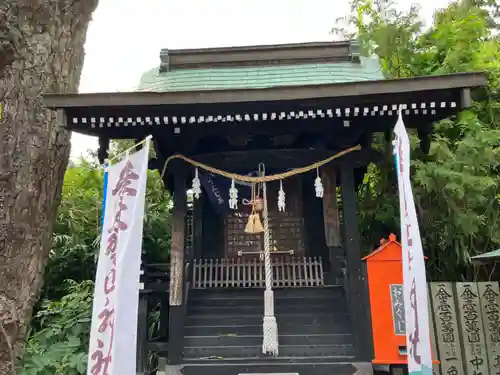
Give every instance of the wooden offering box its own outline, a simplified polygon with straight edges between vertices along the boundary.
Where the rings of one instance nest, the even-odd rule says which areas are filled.
[[[374,355],[373,364],[398,365],[407,363],[406,333],[403,288],[402,253],[402,245],[396,241],[396,236],[392,233],[387,240],[382,238],[380,247],[364,258],[366,262],[368,278],[374,349]]]

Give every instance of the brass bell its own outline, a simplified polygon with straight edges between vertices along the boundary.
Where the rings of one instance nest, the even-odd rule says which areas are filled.
[[[254,210],[257,212],[261,212],[263,209],[263,199],[259,197],[256,197],[253,203]]]

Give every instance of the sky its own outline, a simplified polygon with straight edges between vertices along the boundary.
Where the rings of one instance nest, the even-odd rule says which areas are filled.
[[[294,43],[332,40],[331,29],[334,25],[336,19],[348,14],[348,0],[254,0],[250,1],[214,0],[209,1],[203,0],[101,0],[90,24],[85,47],[86,54],[79,92],[100,92],[133,91],[139,82],[142,72],[159,65],[159,53],[162,48],[178,49],[185,48],[223,47],[268,44]],[[97,148],[96,138],[76,134],[72,136],[72,158],[86,154],[87,150]],[[422,18],[429,23],[436,7],[445,7],[449,0],[420,0]],[[401,7],[408,7],[416,1],[407,0],[397,0]]]

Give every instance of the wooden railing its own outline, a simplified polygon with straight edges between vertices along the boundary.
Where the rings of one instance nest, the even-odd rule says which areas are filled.
[[[265,287],[265,280],[264,263],[258,258],[247,260],[241,258],[235,259],[224,259],[194,259],[193,263],[191,288],[195,289],[218,288],[261,288]],[[321,257],[281,257],[272,260],[272,287],[312,287],[324,285],[323,269]]]

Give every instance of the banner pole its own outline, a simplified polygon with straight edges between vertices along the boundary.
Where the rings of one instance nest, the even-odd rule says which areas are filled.
[[[144,143],[148,142],[152,139],[152,135],[148,135],[147,137],[140,142],[123,151],[112,157],[108,159],[108,162],[114,161],[120,157],[125,154],[126,155],[130,154],[130,151],[134,149],[138,146]]]
[[[104,166],[103,187],[103,199],[102,203],[101,224],[101,232],[102,232],[104,225],[105,214],[107,197],[108,176],[109,160],[105,158],[104,162]]]

